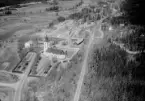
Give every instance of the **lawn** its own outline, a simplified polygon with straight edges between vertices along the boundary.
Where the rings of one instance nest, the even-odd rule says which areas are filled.
[[[14,92],[14,89],[7,87],[0,86],[0,99],[2,100],[6,100],[7,99],[9,101],[14,101],[12,100],[14,95],[13,96]]]
[[[5,72],[0,72],[0,82],[13,83],[18,81],[18,77],[14,75],[3,73]]]
[[[1,49],[0,52],[1,53],[0,56],[0,62],[1,66],[0,64],[2,70],[3,69],[4,69],[2,65],[5,61],[6,62],[10,63],[8,67],[6,68],[5,69],[5,70],[10,71],[14,68],[19,61],[19,58],[17,53],[16,50],[11,49],[13,48],[3,48],[5,49]]]

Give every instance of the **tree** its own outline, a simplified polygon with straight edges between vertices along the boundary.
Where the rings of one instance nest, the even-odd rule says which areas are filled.
[[[65,20],[65,18],[61,16],[56,19],[60,22],[64,22]]]
[[[12,12],[8,7],[4,13],[7,15],[13,14],[12,13]]]
[[[54,26],[54,23],[52,21],[50,24],[49,22],[49,27],[47,28],[50,28]]]
[[[82,18],[83,18],[83,14],[80,12],[76,12],[78,13],[74,13],[70,15],[69,16],[68,18],[76,20],[78,20]]]

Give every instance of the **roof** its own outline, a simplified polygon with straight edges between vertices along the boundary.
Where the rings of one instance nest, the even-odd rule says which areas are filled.
[[[48,47],[47,52],[55,54],[64,55],[65,53],[63,50],[55,48],[49,48]]]
[[[49,41],[49,38],[46,36],[45,35],[44,41],[47,42]]]
[[[80,44],[85,40],[83,38],[77,39],[76,40],[75,38],[71,40],[78,44]]]

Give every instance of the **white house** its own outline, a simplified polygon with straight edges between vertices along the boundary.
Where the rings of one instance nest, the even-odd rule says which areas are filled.
[[[32,46],[33,42],[31,41],[29,41],[25,43],[25,48],[30,48]]]

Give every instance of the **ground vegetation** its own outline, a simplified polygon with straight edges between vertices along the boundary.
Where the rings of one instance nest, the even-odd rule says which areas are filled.
[[[145,97],[144,98],[145,82],[145,77],[143,73],[144,71],[145,73],[144,65],[145,65],[143,61],[144,59],[144,38],[144,26],[136,24],[129,19],[127,15],[123,13],[122,15],[112,15],[108,17],[107,17],[102,21],[102,25],[106,25],[106,30],[102,30],[104,34],[104,38],[102,42],[106,41],[105,44],[101,43],[101,46],[95,45],[89,58],[88,69],[88,71],[85,77],[84,84],[80,101],[133,101],[144,101]],[[116,9],[121,10],[121,9],[114,6],[112,6]],[[108,30],[107,29],[107,28],[112,27],[112,29]],[[100,3],[100,5],[104,5],[104,4],[104,3]],[[119,44],[114,44],[114,42],[118,43]],[[111,2],[115,2],[113,1],[108,1]],[[107,3],[106,2],[105,5],[107,5]]]

